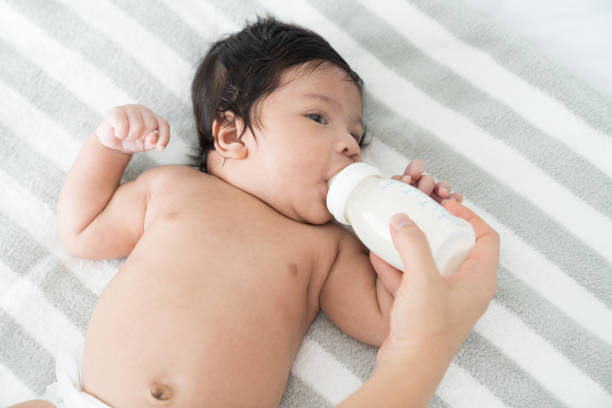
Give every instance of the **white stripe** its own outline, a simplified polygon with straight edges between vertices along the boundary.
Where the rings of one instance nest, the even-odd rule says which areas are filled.
[[[190,82],[195,72],[190,63],[186,61],[178,54],[144,28],[135,20],[126,15],[124,11],[118,8],[108,1],[100,0],[93,2],[85,2],[78,0],[61,0],[66,6],[71,8],[89,25],[104,34],[136,60],[159,81],[163,84],[180,100],[187,106],[191,106],[190,93]]]
[[[71,352],[81,349],[84,339],[84,335],[68,320],[64,314],[46,300],[44,294],[27,279],[20,277],[0,260],[1,275],[4,280],[10,274],[9,280],[13,282],[0,300],[0,307],[16,321],[20,324],[23,329],[54,357],[60,348]],[[52,257],[46,256],[28,271],[28,278],[43,281],[51,269],[54,261]]]
[[[396,0],[387,0],[380,2],[361,1],[363,5],[388,23],[422,52],[450,69],[488,94],[504,103],[524,117],[528,121],[551,137],[564,144],[612,178],[612,139],[594,129],[556,100],[496,63],[488,54],[466,44],[455,37],[447,29],[406,1]]]
[[[470,204],[466,204],[475,211],[491,225],[500,234],[503,243],[500,253],[500,263],[505,267],[515,276],[560,310],[566,314],[578,325],[582,327],[612,347],[612,310],[582,286],[573,278],[565,274],[558,266],[551,262],[540,252],[534,249],[512,232],[512,230],[499,221],[491,214]],[[604,322],[611,322],[608,324],[601,324]]]
[[[474,330],[489,340],[505,354],[511,357],[516,363],[565,404],[571,407],[612,407],[612,397],[598,384],[576,367],[563,355],[542,338],[536,334],[518,318],[495,300],[489,306],[487,311],[476,324]]]
[[[561,185],[524,157],[516,150],[493,137],[461,115],[439,104],[428,95],[389,69],[321,14],[302,1],[276,3],[269,0],[262,0],[270,12],[290,21],[299,15],[301,24],[308,26],[321,34],[352,63],[353,67],[362,75],[371,93],[394,112],[408,119],[431,133],[483,171],[491,175],[563,225],[597,252],[603,258],[612,264],[612,241],[607,238],[612,228],[612,221]]]
[[[115,86],[113,82],[103,75],[92,65],[85,60],[78,54],[62,46],[32,23],[0,0],[0,38],[14,46],[20,53],[35,63],[51,77],[58,81],[79,99],[103,117],[111,107],[131,103],[140,103]],[[170,143],[163,152],[153,151],[145,153],[153,158],[158,164],[187,163],[186,154],[190,152],[190,148],[178,137],[173,136]],[[173,76],[175,71],[169,70],[167,76]],[[95,84],[95,92],[92,92],[92,84]]]
[[[454,408],[469,408],[480,407],[495,408],[497,407],[502,408],[507,406],[500,400],[487,388],[474,379],[468,372],[454,363],[451,363],[440,384],[436,392],[439,397]]]
[[[477,206],[466,198],[462,204],[475,212],[500,234],[503,244],[500,251],[500,263],[514,275],[541,296],[553,304],[575,321],[579,325],[608,344],[612,347],[612,325],[600,324],[612,320],[612,311],[598,299],[572,278],[564,273],[561,269],[524,241],[493,215]],[[370,145],[363,152],[363,160],[378,166],[385,177],[402,173],[409,160],[382,142],[378,139],[373,139]]]
[[[316,342],[316,341],[306,337],[303,342],[298,352],[292,368],[292,373],[310,386],[319,394],[334,405],[344,400],[362,386],[363,382],[327,352]],[[481,385],[464,370],[452,362],[436,393],[443,399],[454,407],[466,407],[482,406],[503,408],[505,405],[494,396],[491,392]]]
[[[238,30],[239,27],[224,16],[218,13],[214,7],[209,3],[205,1],[195,0],[184,0],[180,1],[170,0],[162,0],[168,8],[172,10],[178,17],[185,21],[188,25],[202,36],[204,40],[208,41],[212,39],[216,40],[224,35]],[[208,50],[203,48],[203,54]]]
[[[69,87],[77,98],[84,102],[98,112],[106,112],[110,107],[134,102],[132,98],[116,88],[112,81],[99,73],[96,68],[86,61],[77,53],[64,47],[27,19],[15,11],[3,1],[0,1],[0,36],[24,55],[40,66],[53,78]]]
[[[30,234],[33,240],[64,264],[84,285],[98,296],[116,271],[116,261],[95,261],[76,258],[68,254],[60,245],[56,236],[55,215],[48,207],[20,186],[6,173],[0,169],[0,196],[4,199],[0,200],[0,212],[18,226]]]
[[[30,400],[36,398],[35,394],[18,378],[14,375],[12,371],[7,368],[4,363],[0,362],[0,383],[2,388],[2,392],[0,392],[0,406],[5,407],[27,400]]]
[[[12,135],[21,139],[25,142],[35,151],[46,158],[65,173],[69,170],[79,150],[79,144],[64,131],[60,129],[45,115],[40,112],[9,86],[0,78],[0,93],[4,101],[0,106],[0,123],[9,130]]]
[[[0,106],[0,121],[14,136],[18,136],[34,151],[46,158],[64,172],[68,172],[82,146],[76,139],[72,137],[62,128],[58,127],[56,123],[44,113],[40,111],[21,95],[0,79],[0,93],[3,97],[3,102]],[[179,163],[184,160],[185,152],[180,150],[186,147],[173,142],[162,152],[154,150],[144,153],[154,163],[159,165]]]
[[[361,386],[362,381],[349,370],[343,366],[332,356],[323,349],[316,341],[305,338],[302,343],[292,367],[292,373],[308,384],[318,393],[334,405],[339,403]]]

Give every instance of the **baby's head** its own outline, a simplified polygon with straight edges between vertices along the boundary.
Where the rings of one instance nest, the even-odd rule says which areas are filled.
[[[297,221],[315,224],[327,223],[332,217],[326,208],[327,180],[350,163],[361,160],[360,150],[365,134],[362,122],[362,80],[324,39],[312,31],[297,26],[281,23],[269,17],[248,25],[241,31],[214,43],[197,69],[192,85],[192,99],[199,139],[198,163],[201,170],[212,174],[257,197],[284,215]]]

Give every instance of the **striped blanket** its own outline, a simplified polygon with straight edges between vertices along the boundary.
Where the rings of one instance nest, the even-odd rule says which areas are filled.
[[[170,122],[174,139],[166,151],[135,156],[123,178],[130,181],[145,169],[162,164],[185,163],[196,139],[189,88],[195,67],[212,41],[243,26],[245,20],[269,13],[284,20],[310,27],[328,39],[365,81],[365,119],[373,142],[364,150],[364,160],[377,166],[388,176],[402,172],[410,158],[424,158],[428,174],[448,182],[466,197],[465,203],[500,232],[502,243],[497,296],[462,346],[431,401],[431,407],[612,407],[612,104],[607,99],[530,48],[471,15],[469,9],[449,0],[325,1],[149,0],[0,0],[0,344],[0,407],[39,396],[54,379],[54,351],[60,345],[81,344],[95,301],[123,260],[93,261],[68,256],[56,239],[55,212],[59,189],[83,141],[113,105],[143,103]],[[281,407],[329,407],[341,401],[367,379],[374,368],[376,349],[355,341],[337,329],[321,312],[310,327],[294,363]]]

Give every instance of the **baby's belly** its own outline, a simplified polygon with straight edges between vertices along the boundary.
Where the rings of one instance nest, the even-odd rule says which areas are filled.
[[[256,262],[245,263],[239,272],[237,262],[217,262],[194,264],[194,258],[169,261],[172,257],[141,253],[131,255],[100,297],[89,324],[83,358],[83,386],[85,390],[114,407],[158,406],[161,400],[169,399],[166,406],[181,407],[276,407],[280,401],[293,360],[304,334],[314,315],[307,302],[307,284],[297,279],[292,288],[289,281],[273,281],[271,272],[259,270]]]

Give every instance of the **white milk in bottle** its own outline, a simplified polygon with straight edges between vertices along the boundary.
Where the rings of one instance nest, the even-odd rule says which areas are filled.
[[[427,238],[437,269],[443,274],[453,273],[462,265],[475,243],[475,236],[472,226],[464,219],[454,216],[433,199],[415,187],[397,180],[383,178],[378,169],[363,162],[357,162],[348,166],[328,180],[327,208],[338,222],[352,226],[355,233],[365,246],[388,263],[403,271],[404,267],[399,254],[394,245],[389,231],[391,218],[394,214],[402,212],[408,215],[424,233]]]

